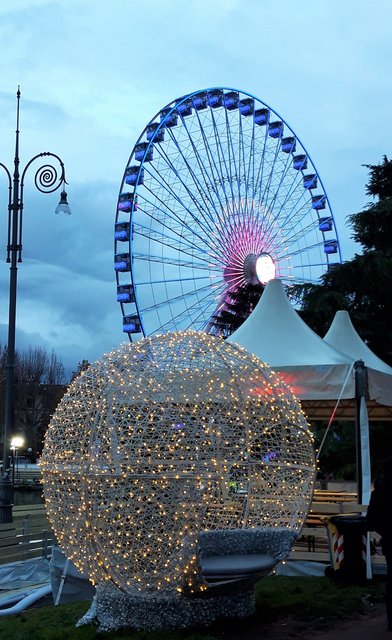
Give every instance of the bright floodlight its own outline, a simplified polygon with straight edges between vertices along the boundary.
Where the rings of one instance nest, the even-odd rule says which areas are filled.
[[[21,436],[16,436],[11,439],[11,449],[17,449],[21,448],[24,444],[24,438]]]
[[[269,281],[275,278],[276,274],[276,270],[274,262],[269,254],[264,253],[260,254],[256,261],[255,268],[257,277],[261,284],[265,284]]]

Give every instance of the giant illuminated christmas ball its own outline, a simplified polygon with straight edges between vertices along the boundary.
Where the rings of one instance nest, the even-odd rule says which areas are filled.
[[[185,587],[197,589],[200,582],[196,561],[198,537],[201,530],[285,527],[299,532],[307,512],[313,489],[315,467],[312,437],[299,404],[289,389],[270,368],[240,347],[205,333],[188,331],[150,337],[132,344],[125,344],[92,365],[74,381],[60,403],[48,429],[42,460],[45,499],[49,518],[59,544],[70,559],[96,583],[109,581],[127,594],[181,592]]]

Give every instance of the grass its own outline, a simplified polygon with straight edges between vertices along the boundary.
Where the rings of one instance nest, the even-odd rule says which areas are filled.
[[[363,613],[375,604],[384,600],[384,582],[377,580],[363,586],[338,583],[323,577],[281,577],[272,577],[259,583],[256,588],[257,598],[257,611],[263,609],[263,620],[273,621],[283,617],[291,617],[299,621],[305,621],[309,624],[325,621],[325,625],[329,626],[339,620],[349,618],[354,614]]]
[[[327,578],[321,577],[296,577],[274,576],[263,580],[256,586],[257,600],[257,612],[246,624],[247,636],[253,638],[252,629],[260,629],[260,625],[268,628],[268,624],[287,619],[297,624],[297,628],[316,629],[332,626],[337,620],[346,619],[364,612],[375,603],[383,601],[384,585],[378,580],[363,586],[337,584]],[[117,638],[124,640],[218,640],[222,638],[239,639],[244,636],[244,621],[229,621],[216,623],[204,632],[189,631],[179,632],[141,632],[126,630],[108,633],[100,633],[91,625],[75,628],[76,623],[88,609],[89,602],[68,604],[55,607],[51,605],[31,609],[19,614],[0,618],[0,638],[6,640],[112,640]]]

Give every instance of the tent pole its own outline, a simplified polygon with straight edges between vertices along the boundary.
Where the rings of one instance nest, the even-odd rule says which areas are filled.
[[[361,401],[366,395],[366,368],[363,360],[359,360],[354,363],[355,375],[355,426],[356,448],[356,476],[357,486],[358,504],[362,504],[363,495],[362,468],[361,432]]]

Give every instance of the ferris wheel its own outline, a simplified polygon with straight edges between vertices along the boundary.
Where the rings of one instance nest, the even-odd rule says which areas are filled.
[[[131,339],[172,330],[193,329],[214,332],[214,321],[240,288],[260,284],[260,292],[268,280],[274,277],[281,279],[286,285],[305,282],[316,282],[325,271],[341,260],[339,244],[332,212],[321,180],[307,151],[288,124],[270,107],[249,93],[229,88],[212,88],[194,92],[171,102],[157,113],[146,126],[133,148],[122,179],[115,220],[115,267],[118,297],[123,317],[123,329]]]

